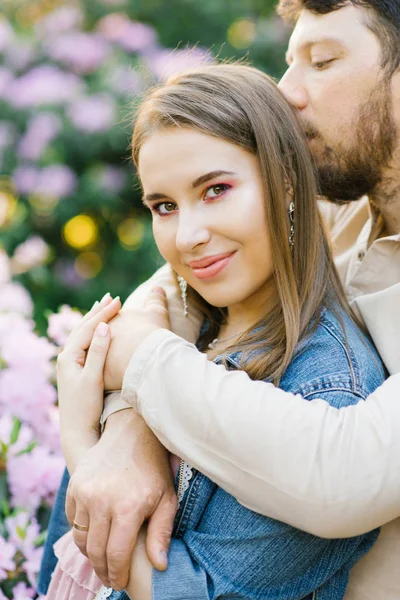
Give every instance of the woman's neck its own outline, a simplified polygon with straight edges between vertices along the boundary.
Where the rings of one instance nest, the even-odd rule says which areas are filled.
[[[277,300],[276,288],[274,282],[269,282],[259,290],[242,302],[227,307],[227,316],[225,322],[221,325],[218,337],[220,339],[225,339],[232,336],[239,335],[251,329],[261,320],[266,317],[276,304]]]

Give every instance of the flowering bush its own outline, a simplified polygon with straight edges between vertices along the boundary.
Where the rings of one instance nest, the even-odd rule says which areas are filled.
[[[135,174],[129,158],[132,100],[143,93],[148,86],[179,70],[210,59],[208,52],[199,48],[167,50],[160,45],[154,28],[110,7],[98,8],[93,19],[84,3],[60,3],[47,1],[33,19],[30,15],[30,3],[6,3],[6,13],[0,16],[0,222],[4,249],[12,256],[14,272],[35,299],[35,316],[41,331],[45,328],[44,311],[64,303],[87,307],[106,291],[125,298],[132,289],[156,269],[159,257],[152,240],[150,220],[145,214],[134,178]],[[45,241],[45,245],[38,243],[38,237]]]
[[[42,546],[50,509],[57,491],[64,466],[59,440],[58,413],[54,383],[54,361],[59,345],[63,345],[71,329],[81,319],[81,314],[64,305],[58,314],[49,315],[48,338],[39,336],[35,331],[32,318],[33,304],[28,293],[20,283],[11,281],[12,271],[23,263],[28,242],[17,248],[11,261],[4,252],[0,252],[0,500],[0,600],[4,598],[25,599],[35,597],[36,580],[42,555]],[[45,242],[36,236],[32,243],[38,251],[28,256],[30,267],[34,266],[33,259],[43,260],[46,255]]]

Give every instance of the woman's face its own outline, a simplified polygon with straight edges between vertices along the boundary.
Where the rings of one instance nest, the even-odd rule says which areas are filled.
[[[139,154],[139,170],[144,192],[144,203],[152,211],[154,237],[160,252],[175,271],[211,305],[228,308],[237,305],[244,305],[255,308],[263,306],[270,294],[273,265],[264,204],[264,194],[258,160],[254,155],[234,144],[199,132],[193,129],[176,127],[162,130],[153,134],[144,143]]]

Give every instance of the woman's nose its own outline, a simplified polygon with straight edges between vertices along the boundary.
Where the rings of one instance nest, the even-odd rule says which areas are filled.
[[[299,110],[303,110],[307,105],[308,100],[306,90],[302,81],[301,76],[293,67],[289,67],[281,79],[278,85],[283,94],[292,106]]]
[[[180,211],[178,228],[176,236],[176,243],[177,249],[181,252],[190,252],[195,248],[200,245],[208,243],[211,237],[210,229],[198,215],[196,217],[196,211]]]

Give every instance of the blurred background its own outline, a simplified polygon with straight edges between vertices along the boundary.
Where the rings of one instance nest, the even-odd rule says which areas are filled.
[[[23,284],[33,298],[34,314],[38,329],[44,331],[46,315],[63,303],[85,310],[107,290],[123,299],[162,262],[152,241],[150,217],[141,206],[139,186],[128,154],[132,124],[132,102],[150,85],[185,67],[218,58],[246,58],[276,78],[282,74],[288,31],[274,13],[275,0],[70,0],[66,3],[59,0],[3,0],[0,15],[0,249],[9,256],[13,279]]]

